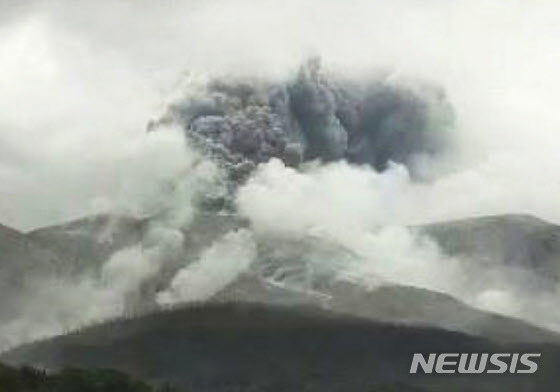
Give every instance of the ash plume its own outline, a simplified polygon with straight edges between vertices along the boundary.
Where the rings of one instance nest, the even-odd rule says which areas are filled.
[[[196,94],[189,93],[170,105],[163,117],[148,124],[148,130],[153,130],[162,125],[178,124],[184,129],[186,136],[225,165],[234,179],[244,178],[259,164],[276,157],[289,166],[296,167],[305,162],[316,160],[327,162],[345,160],[351,163],[369,165],[378,171],[386,170],[390,162],[405,164],[415,174],[415,161],[424,156],[435,156],[444,150],[450,139],[450,132],[454,124],[454,111],[442,89],[425,83],[395,83],[386,78],[355,80],[326,72],[322,69],[319,58],[312,58],[302,65],[292,77],[283,82],[270,82],[246,78],[221,78],[211,79],[198,89]]]
[[[446,254],[432,241],[408,228],[430,223],[498,214],[530,214],[554,223],[560,222],[558,109],[556,30],[548,20],[557,10],[556,2],[521,0],[516,9],[507,2],[435,2],[421,5],[407,0],[388,2],[356,1],[351,8],[346,2],[286,0],[277,3],[249,0],[214,2],[92,2],[86,6],[66,0],[56,2],[31,1],[23,7],[0,6],[0,124],[0,222],[24,232],[92,214],[111,212],[151,221],[140,242],[98,260],[85,255],[79,265],[97,266],[66,278],[48,272],[21,297],[17,322],[1,325],[0,332],[13,344],[133,311],[156,307],[158,295],[173,302],[210,295],[192,288],[221,286],[246,266],[279,283],[315,288],[312,274],[331,279],[333,273],[354,277],[368,287],[382,279],[398,284],[442,291],[463,301],[559,329],[557,278],[551,283],[533,275],[545,265],[538,257],[539,268],[496,267],[492,272],[475,257]],[[191,71],[185,90],[170,104],[164,104],[185,69]],[[204,223],[194,220],[208,205],[222,213],[222,199],[227,199],[228,214],[204,216]],[[246,245],[235,264],[227,264],[233,249]],[[556,234],[538,239],[549,250]],[[28,263],[17,263],[21,276],[29,276]],[[299,66],[308,53],[319,53],[325,65],[315,57]],[[360,72],[391,69],[389,73],[365,76]],[[150,123],[148,136],[144,130],[148,117],[164,112]],[[405,80],[402,75],[414,75],[427,82]],[[495,253],[509,255],[498,240]],[[240,227],[249,232],[247,238],[234,232]],[[523,244],[514,238],[516,256]]]

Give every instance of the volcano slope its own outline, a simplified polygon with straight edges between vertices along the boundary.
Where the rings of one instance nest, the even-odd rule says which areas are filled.
[[[318,391],[494,391],[552,391],[560,381],[557,369],[560,364],[560,347],[553,345],[506,345],[467,335],[430,328],[408,327],[369,321],[352,317],[339,317],[327,312],[303,307],[279,307],[233,304],[221,304],[179,308],[127,320],[119,320],[89,328],[64,336],[24,346],[4,354],[1,360],[11,364],[29,364],[54,370],[70,366],[87,368],[110,367],[152,382],[167,381],[186,391],[291,391],[295,390]],[[537,374],[411,375],[409,371],[413,353],[431,353],[493,353],[542,353]]]
[[[169,381],[187,390],[206,391],[259,390],[362,391],[366,390],[423,391],[553,391],[558,382],[555,370],[559,364],[558,335],[523,322],[476,310],[449,296],[427,290],[400,286],[382,287],[369,291],[348,282],[334,281],[323,285],[320,292],[307,292],[272,284],[252,270],[217,293],[206,305],[171,310],[103,324],[53,339],[20,347],[4,354],[0,360],[16,365],[26,364],[53,369],[75,366],[88,368],[111,367],[152,382]],[[557,226],[524,216],[503,216],[437,224],[416,228],[435,239],[446,253],[467,256],[473,262],[491,261],[495,265],[508,264],[512,259],[496,257],[498,250],[509,249],[504,245],[518,246],[529,251],[515,261],[530,273],[541,275],[540,262],[550,272],[555,270]],[[27,268],[56,273],[54,266],[70,262],[77,249],[64,246],[65,241],[72,243],[75,233],[80,233],[80,251],[100,255],[134,244],[147,223],[111,226],[112,219],[86,219],[25,234],[2,227],[0,263],[10,277],[18,269],[26,276]],[[413,352],[542,352],[539,370],[536,375],[410,376],[408,370]],[[212,218],[201,217],[198,223],[184,230],[183,251],[202,249],[229,230],[246,224],[231,215]],[[108,227],[118,227],[124,233],[112,236],[111,250],[99,237]],[[489,241],[478,248],[476,234]]]
[[[551,283],[557,282],[560,278],[560,227],[529,215],[498,215],[429,224],[415,228],[421,232],[435,239],[442,250],[449,255],[466,257],[489,269],[496,267],[505,266],[521,269],[547,279]]]
[[[35,278],[47,274],[55,274],[61,267],[61,260],[56,253],[49,248],[36,243],[29,238],[25,234],[0,224],[0,292],[2,296],[2,301],[0,301],[0,322],[3,322],[14,315],[17,311],[19,306],[18,299],[22,293],[31,287]]]
[[[343,316],[356,316],[366,319],[397,324],[405,326],[428,326],[482,337],[505,343],[525,342],[542,343],[560,343],[560,334],[518,319],[500,315],[474,308],[449,295],[424,289],[399,285],[386,285],[370,289],[342,280],[330,283],[318,291],[309,291],[287,286],[275,284],[258,276],[248,274],[229,285],[215,295],[210,301],[217,303],[235,302],[287,306],[312,306]]]
[[[393,284],[371,289],[343,280],[322,280],[315,290],[304,290],[296,286],[274,284],[257,270],[250,270],[213,295],[209,300],[218,303],[233,301],[274,305],[308,305],[343,315],[358,316],[374,320],[408,325],[430,326],[485,337],[501,342],[560,342],[558,334],[532,325],[526,322],[475,309],[448,295],[424,289]],[[98,270],[113,253],[130,246],[143,245],[151,223],[149,219],[144,220],[106,215],[101,215],[36,230],[26,234],[3,227],[0,231],[0,263],[3,301],[1,305],[0,320],[7,322],[17,316],[20,303],[32,298],[33,285],[21,283],[46,276],[78,276],[85,271]],[[478,218],[411,228],[433,238],[448,255],[464,257],[488,270],[514,263],[525,271],[523,276],[538,276],[553,283],[559,254],[556,242],[560,232],[557,226],[526,216],[505,215],[496,217]],[[195,218],[190,226],[182,230],[182,245],[167,263],[169,269],[142,285],[140,294],[135,296],[129,314],[140,314],[158,309],[154,297],[162,287],[166,287],[178,269],[196,259],[198,254],[229,231],[241,227],[247,227],[247,223],[232,215],[203,214]],[[513,260],[505,255],[520,255]]]
[[[518,268],[548,279],[551,283],[560,279],[560,226],[526,215],[501,215],[440,222],[411,227],[417,234],[430,236],[444,252],[451,257],[464,257],[488,269],[503,266]],[[140,243],[150,227],[150,218],[138,219],[130,217],[102,214],[76,220],[23,233],[0,225],[0,244],[2,251],[0,258],[2,265],[22,264],[36,266],[66,261],[65,268],[78,268],[87,261],[94,264],[103,262],[118,250]],[[223,215],[203,212],[188,227],[182,230],[184,237],[183,249],[191,253],[196,253],[228,231],[237,227],[245,227],[248,223],[232,215]],[[35,258],[42,259],[42,263],[34,263]]]

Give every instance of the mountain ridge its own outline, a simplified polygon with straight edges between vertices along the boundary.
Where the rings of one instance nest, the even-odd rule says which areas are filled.
[[[155,383],[164,380],[180,387],[189,387],[199,391],[217,391],[238,390],[250,383],[279,392],[306,384],[311,392],[328,387],[333,391],[362,391],[376,384],[394,385],[397,381],[407,386],[434,391],[488,391],[534,392],[537,385],[544,390],[558,381],[556,367],[560,362],[560,347],[555,345],[503,345],[481,338],[433,328],[400,326],[352,317],[341,317],[322,310],[303,307],[276,307],[242,304],[198,305],[180,307],[127,320],[118,320],[38,343],[24,346],[4,354],[0,358],[10,364],[26,363],[55,370],[68,364],[87,368],[108,366]],[[461,375],[434,377],[408,374],[411,359],[414,352],[542,352],[539,371],[534,375],[479,375],[469,378],[467,385]]]

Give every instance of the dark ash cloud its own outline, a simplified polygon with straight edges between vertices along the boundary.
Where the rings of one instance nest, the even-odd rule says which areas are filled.
[[[244,177],[258,164],[277,157],[290,166],[297,166],[302,162],[317,160],[324,162],[346,160],[352,163],[370,165],[379,171],[385,170],[390,162],[401,163],[409,167],[414,176],[414,160],[423,155],[433,156],[444,150],[454,123],[454,112],[443,91],[437,87],[421,83],[399,84],[386,79],[352,80],[323,72],[319,60],[314,58],[301,66],[297,74],[285,82],[277,83],[246,79],[214,79],[205,84],[203,94],[185,97],[173,103],[159,120],[150,123],[148,129],[153,130],[160,124],[177,123],[184,129],[187,136],[228,167],[235,178]]]

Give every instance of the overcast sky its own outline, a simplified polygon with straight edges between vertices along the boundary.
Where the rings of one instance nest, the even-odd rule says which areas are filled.
[[[308,54],[320,54],[327,65],[352,74],[379,67],[391,70],[396,75],[423,78],[444,86],[459,115],[458,137],[471,168],[464,172],[470,183],[488,190],[481,199],[474,202],[472,211],[491,213],[506,209],[533,213],[560,222],[560,209],[553,198],[560,190],[559,134],[560,70],[560,8],[555,1],[533,0],[427,0],[365,1],[255,0],[134,2],[130,1],[0,1],[0,222],[23,230],[110,208],[121,195],[123,181],[132,176],[142,179],[150,169],[144,157],[147,121],[161,111],[184,71],[234,73],[278,76],[290,71]],[[506,193],[514,195],[500,202]]]

